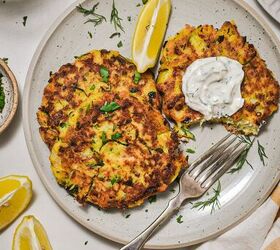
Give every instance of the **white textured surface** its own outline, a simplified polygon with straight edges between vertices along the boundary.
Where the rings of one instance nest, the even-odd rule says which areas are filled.
[[[34,198],[28,209],[24,214],[34,214],[42,223],[45,226],[54,249],[68,250],[75,249],[116,249],[120,246],[103,239],[88,231],[75,222],[59,208],[49,195],[39,179],[31,163],[25,143],[22,126],[21,103],[16,116],[10,127],[0,138],[0,176],[16,173],[27,175],[32,179],[34,190]],[[14,72],[18,80],[21,95],[22,96],[25,77],[32,56],[39,42],[46,31],[58,15],[74,1],[70,0],[57,1],[55,0],[46,0],[42,1],[36,0],[15,1],[7,0],[4,5],[1,0],[0,5],[0,57],[9,57],[9,65]],[[1,233],[0,240],[1,250],[11,249],[12,236],[15,228],[22,218],[21,215],[11,226]],[[246,0],[255,8],[269,21],[275,31],[280,35],[280,29],[276,22],[265,14],[254,0]],[[26,27],[22,26],[22,16],[28,16]],[[83,244],[88,241],[87,245]]]

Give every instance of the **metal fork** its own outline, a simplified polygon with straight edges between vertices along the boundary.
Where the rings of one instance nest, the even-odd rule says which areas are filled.
[[[141,249],[145,243],[155,231],[160,226],[177,211],[179,210],[183,202],[187,199],[200,197],[226,172],[227,172],[240,155],[248,146],[241,141],[236,135],[228,134],[214,145],[191,164],[189,168],[182,174],[179,183],[179,193],[173,198],[169,202],[166,208],[153,223],[129,243],[119,250],[132,250]]]

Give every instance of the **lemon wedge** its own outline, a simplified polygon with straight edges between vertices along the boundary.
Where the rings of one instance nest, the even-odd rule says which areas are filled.
[[[17,227],[14,234],[12,250],[45,250],[52,250],[52,248],[48,239],[48,237],[41,223],[33,216],[25,216],[22,221]]]
[[[7,226],[26,208],[30,201],[32,197],[32,183],[30,179],[25,176],[21,176],[12,175],[0,178],[0,231]]]
[[[132,43],[132,59],[137,67],[138,72],[142,73],[146,71],[147,69],[155,66],[166,30],[169,17],[171,9],[171,0],[149,0],[143,8],[139,16],[134,35]]]

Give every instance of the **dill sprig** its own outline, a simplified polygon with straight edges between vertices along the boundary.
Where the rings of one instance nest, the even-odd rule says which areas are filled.
[[[122,24],[121,25],[122,18],[119,17],[118,11],[116,7],[115,6],[115,1],[113,0],[111,15],[110,23],[111,22],[113,24],[116,31],[118,30],[118,28],[124,32],[124,30]]]
[[[102,15],[95,13],[96,10],[99,4],[99,2],[95,4],[91,9],[87,9],[83,8],[81,4],[80,3],[77,7],[76,5],[77,12],[78,11],[86,16],[90,16],[90,15],[94,18],[90,18],[84,23],[88,23],[90,22],[94,24],[94,26],[96,26],[100,24],[104,21],[106,22],[107,21],[105,17]]]
[[[208,199],[204,201],[200,201],[193,203],[192,209],[193,208],[198,208],[198,210],[204,210],[205,208],[206,207],[211,206],[211,215],[215,209],[220,207],[219,197],[221,192],[221,184],[219,180],[218,183],[217,188],[213,188],[214,194],[213,196]]]
[[[264,147],[260,144],[259,140],[257,140],[258,146],[258,153],[261,161],[264,167],[265,165],[265,160],[264,158],[268,159],[266,158],[268,158],[265,152],[265,151]]]
[[[248,154],[250,150],[253,145],[255,138],[253,140],[248,136],[239,136],[239,139],[244,143],[248,145],[246,149],[241,153],[237,160],[236,165],[236,166],[228,171],[228,173],[232,174],[237,172],[241,170],[245,163],[247,163],[253,170],[253,167],[247,159]]]

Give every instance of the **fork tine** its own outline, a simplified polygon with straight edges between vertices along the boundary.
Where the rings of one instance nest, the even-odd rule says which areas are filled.
[[[206,162],[200,166],[196,167],[189,171],[190,177],[191,175],[194,179],[195,178],[200,174],[207,168],[213,164],[217,159],[221,158],[221,154],[237,139],[237,136],[236,136],[229,141],[225,141],[219,146],[214,149],[216,149],[213,153],[209,155],[210,159]]]
[[[217,147],[218,147],[228,139],[228,138],[233,134],[229,133],[215,144],[208,150],[199,157],[189,166],[188,171],[189,173],[198,165],[204,161],[211,156],[213,152],[214,152]]]
[[[201,172],[200,173],[197,177],[196,180],[202,183],[207,179],[217,170],[223,165],[224,165],[227,160],[235,150],[239,147],[242,142],[240,140],[238,143],[234,145],[229,148],[218,157],[216,162],[209,164],[209,168],[208,166],[205,171]]]
[[[242,147],[233,153],[230,157],[229,159],[229,156],[227,161],[222,164],[218,170],[213,172],[212,173],[201,185],[205,188],[207,189],[217,181],[225,172],[229,170],[229,169],[237,159],[240,155],[248,146],[249,145],[243,145]]]

